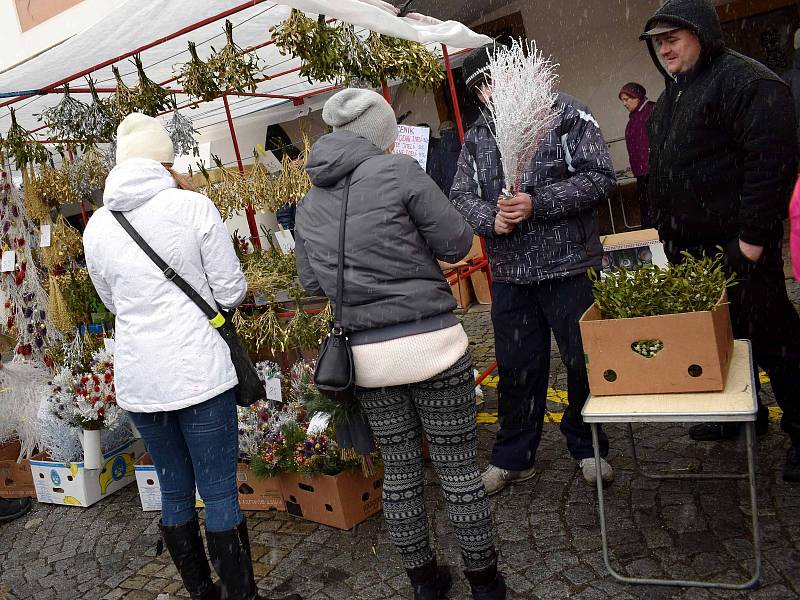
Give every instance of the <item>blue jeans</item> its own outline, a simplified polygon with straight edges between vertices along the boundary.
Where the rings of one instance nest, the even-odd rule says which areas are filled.
[[[237,527],[242,519],[238,501],[236,470],[238,455],[238,424],[234,393],[231,389],[201,404],[174,411],[151,413],[128,413],[142,436],[158,473],[162,495],[162,522],[164,526],[176,526],[185,524],[193,518],[195,511],[195,485],[205,504],[207,530],[213,532],[227,531]]]

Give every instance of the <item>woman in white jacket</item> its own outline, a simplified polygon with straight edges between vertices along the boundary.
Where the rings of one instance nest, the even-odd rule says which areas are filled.
[[[199,308],[154,265],[109,211],[122,211],[147,243],[210,304],[227,308],[237,306],[245,297],[246,285],[231,239],[217,209],[206,196],[180,188],[168,168],[174,160],[173,144],[163,126],[155,119],[135,112],[118,126],[117,165],[108,176],[104,193],[104,206],[93,215],[85,229],[84,244],[87,266],[93,283],[104,304],[116,315],[115,340],[115,383],[118,404],[128,412],[141,433],[158,472],[162,491],[162,537],[192,599],[257,599],[246,522],[239,509],[236,479],[238,431],[234,391],[237,379],[227,346]],[[221,585],[212,582],[195,509],[195,485],[205,503],[208,550]],[[300,600],[295,594],[286,600]]]

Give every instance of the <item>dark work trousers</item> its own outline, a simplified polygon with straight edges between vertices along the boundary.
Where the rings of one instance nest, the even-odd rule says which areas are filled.
[[[648,229],[653,227],[653,208],[650,203],[648,195],[648,185],[649,175],[645,175],[636,178],[637,184],[637,192],[639,200],[640,214],[640,223],[642,228]]]
[[[499,376],[498,394],[500,430],[497,435],[490,464],[508,470],[524,470],[533,466],[537,448],[541,439],[546,403],[549,378],[552,330],[568,375],[568,406],[563,415],[560,427],[566,438],[570,454],[576,459],[594,457],[590,427],[583,422],[581,412],[589,393],[587,374],[579,326],[579,318],[593,302],[591,282],[584,274],[562,279],[523,285],[494,283],[492,311]],[[601,454],[606,457],[608,450],[608,438],[601,431]]]
[[[752,263],[741,253],[737,239],[724,245],[726,272],[738,274],[736,285],[728,289],[733,333],[736,338],[751,340],[754,354],[754,368],[761,367],[769,377],[776,401],[783,412],[781,425],[795,446],[800,447],[800,317],[788,297],[785,282],[784,268],[780,242],[765,247],[762,258],[756,263]],[[673,263],[680,260],[679,251],[685,249],[695,256],[704,253],[714,255],[720,251],[712,245],[687,247],[668,242],[666,246],[668,256]],[[760,393],[760,383],[756,376],[756,388]],[[760,413],[766,410],[760,406]]]

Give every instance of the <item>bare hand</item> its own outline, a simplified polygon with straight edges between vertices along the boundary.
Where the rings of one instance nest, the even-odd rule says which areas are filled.
[[[494,230],[497,235],[503,235],[512,233],[515,227],[515,224],[510,222],[504,217],[502,213],[498,213],[496,216],[494,226]]]
[[[739,239],[739,247],[742,254],[750,261],[754,263],[759,261],[763,253],[763,246],[761,246],[750,244]]]
[[[518,192],[510,198],[504,197],[500,198],[498,203],[501,213],[506,221],[515,225],[530,218],[533,214],[533,205],[531,196],[526,193]]]

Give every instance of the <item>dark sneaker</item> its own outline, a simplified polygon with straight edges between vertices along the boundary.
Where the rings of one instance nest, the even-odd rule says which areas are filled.
[[[800,446],[793,445],[788,451],[783,473],[783,480],[789,482],[800,482]]]
[[[695,441],[719,441],[735,439],[738,435],[741,429],[741,423],[700,423],[689,428],[689,437]]]
[[[12,521],[26,514],[32,508],[32,503],[29,498],[9,499],[0,498],[0,522],[7,522]]]

